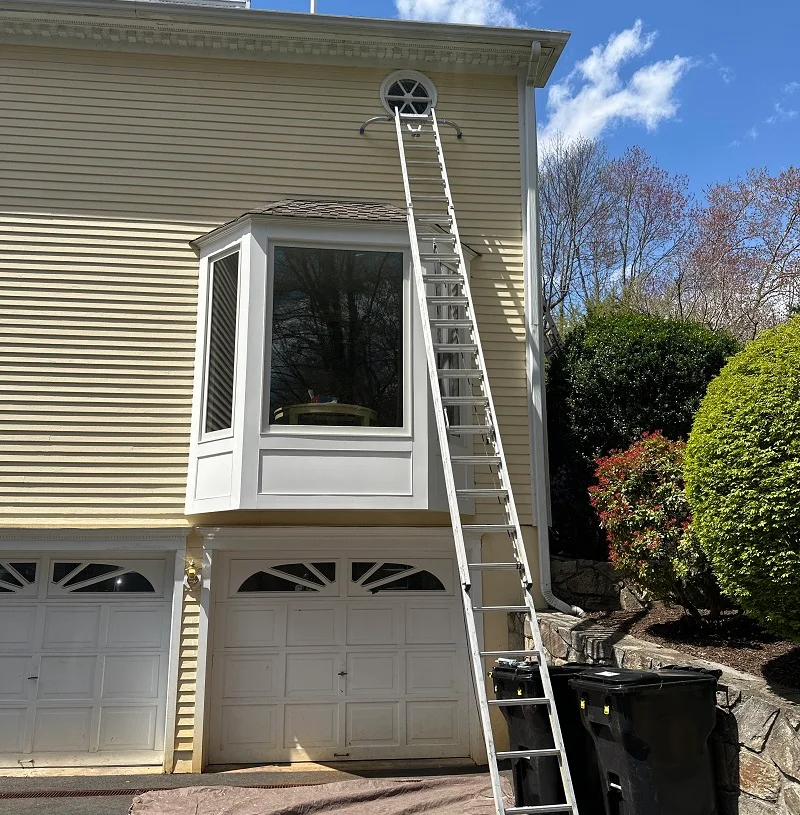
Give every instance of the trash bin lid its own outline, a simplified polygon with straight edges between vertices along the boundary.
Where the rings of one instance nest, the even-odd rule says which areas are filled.
[[[537,661],[521,661],[509,659],[497,659],[492,672],[505,677],[510,676],[516,679],[525,679],[539,674],[539,665]],[[597,667],[587,663],[568,663],[563,665],[549,666],[550,676],[578,675],[585,671]]]
[[[667,686],[716,684],[717,676],[713,672],[692,668],[671,668],[654,671],[643,671],[620,668],[605,668],[594,666],[582,672],[570,681],[570,685],[575,689],[596,690],[601,689],[609,692],[630,693],[642,688],[652,689]]]

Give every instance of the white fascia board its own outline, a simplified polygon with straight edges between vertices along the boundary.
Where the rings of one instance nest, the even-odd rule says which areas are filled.
[[[402,62],[442,71],[474,73],[517,74],[528,70],[531,41],[540,41],[543,56],[535,82],[544,86],[568,39],[569,32],[307,14],[236,8],[221,8],[186,4],[101,0],[0,0],[0,42],[104,50],[186,54],[232,59],[294,61],[348,65],[359,64],[396,67]]]

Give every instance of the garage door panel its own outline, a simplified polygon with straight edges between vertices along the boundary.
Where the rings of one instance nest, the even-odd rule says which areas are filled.
[[[0,753],[20,753],[24,750],[25,732],[27,713],[27,706],[18,708],[0,708]]]
[[[398,657],[397,652],[351,652],[347,654],[347,692],[354,694],[367,694],[372,696],[379,694],[391,697],[399,694]]]
[[[453,610],[452,606],[420,604],[409,604],[406,608],[405,620],[406,624],[406,633],[405,640],[407,644],[414,645],[428,644],[433,645],[449,645],[456,641],[455,633],[456,629]]]
[[[339,684],[340,656],[338,652],[332,653],[320,653],[286,654],[286,673],[285,694],[288,698],[305,697],[312,695],[322,695],[329,696],[338,694]]]
[[[37,698],[43,700],[63,699],[89,700],[94,697],[98,658],[93,655],[80,656],[76,655],[51,656],[46,655],[41,658],[37,688]]]
[[[406,656],[406,683],[407,693],[411,695],[423,696],[441,695],[452,696],[459,692],[460,681],[458,681],[456,651],[425,651],[423,652],[408,652]]]
[[[42,646],[44,650],[94,650],[98,648],[101,610],[100,606],[82,606],[78,607],[61,604],[46,606],[43,640]]]
[[[407,725],[407,738],[410,745],[448,745],[459,742],[459,705],[458,701],[442,702],[418,702],[410,701],[406,703]]]
[[[281,664],[281,657],[277,655],[264,655],[220,654],[215,656],[215,685],[220,691],[223,699],[262,698],[278,697],[280,691],[279,676]]]
[[[469,754],[468,706],[462,696],[470,693],[463,621],[458,597],[450,590],[456,570],[453,559],[440,558],[433,575],[441,581],[403,582],[401,588],[391,589],[392,573],[379,579],[389,581],[390,588],[370,590],[370,572],[360,575],[350,568],[339,569],[324,588],[329,594],[285,591],[282,596],[272,583],[240,592],[239,576],[226,581],[227,568],[223,560],[223,581],[227,591],[216,598],[212,665],[210,762],[215,763],[350,759],[465,756]],[[431,558],[371,556],[364,553],[358,563],[417,572],[431,569]],[[297,554],[297,564],[315,559]]]
[[[339,705],[335,703],[310,703],[306,704],[285,704],[284,741],[284,747],[301,749],[316,748],[336,748],[339,743]]]
[[[384,605],[376,604],[373,608],[368,604],[349,604],[347,612],[347,645],[376,645],[399,644],[399,618],[400,609],[399,605]]]
[[[164,628],[161,624],[164,616],[164,606],[160,604],[149,607],[142,608],[127,606],[113,606],[109,607],[107,636],[106,641],[109,648],[126,650],[137,649],[161,649],[164,632]]]
[[[0,701],[27,700],[30,681],[28,677],[32,674],[32,657],[22,655],[16,656],[0,656]]]
[[[0,594],[0,767],[17,767],[19,759],[33,761],[35,766],[88,766],[92,764],[158,764],[163,760],[171,602],[159,595],[172,568],[171,559],[162,557],[145,561],[135,557],[125,558],[118,552],[108,558],[99,553],[91,562],[115,564],[114,572],[141,572],[155,592],[143,589],[141,580],[109,586],[100,581],[86,583],[93,591],[76,590],[63,584],[88,559],[65,555],[42,555],[28,596]]]
[[[372,702],[366,703],[351,702],[346,705],[347,746],[384,747],[399,746],[400,742],[399,729],[399,702]]]
[[[263,606],[231,606],[223,607],[221,624],[226,648],[260,648],[279,647],[285,645],[286,619],[286,606],[276,605]]]
[[[158,706],[124,706],[116,707],[104,705],[101,709],[98,749],[110,751],[115,750],[155,750],[156,729],[158,714]]]
[[[221,756],[228,755],[234,758],[238,755],[250,756],[259,751],[280,746],[277,738],[279,709],[278,705],[246,705],[226,704],[221,706],[215,729],[220,735],[218,744]]]
[[[287,638],[286,643],[288,647],[334,645],[342,641],[341,633],[343,612],[342,604],[338,602],[317,602],[305,604],[290,603],[288,609]]]
[[[36,711],[34,729],[33,752],[85,752],[89,750],[90,744],[89,735],[91,731],[92,706],[78,707],[74,706],[46,707],[40,705]]]
[[[156,699],[159,695],[159,685],[162,657],[158,654],[144,655],[137,654],[133,655],[109,655],[104,658],[102,699]]]
[[[37,610],[35,606],[12,607],[4,606],[0,614],[0,648],[5,652],[12,650],[28,650],[33,649]]]

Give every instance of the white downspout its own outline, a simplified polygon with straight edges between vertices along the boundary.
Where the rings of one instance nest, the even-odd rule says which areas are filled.
[[[579,617],[585,616],[584,610],[577,606],[571,606],[555,596],[552,590],[548,518],[549,514],[547,481],[543,353],[543,323],[538,180],[538,159],[535,97],[536,77],[541,47],[539,42],[533,42],[528,76],[520,78],[521,108],[521,157],[523,212],[524,280],[524,298],[526,337],[526,368],[530,448],[531,483],[534,500],[534,521],[537,527],[540,586],[542,594],[549,605],[559,611]]]

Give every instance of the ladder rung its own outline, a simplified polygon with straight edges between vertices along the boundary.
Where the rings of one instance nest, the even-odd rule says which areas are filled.
[[[473,606],[473,611],[483,613],[496,611],[513,612],[528,612],[529,608],[527,606],[509,605],[507,606]]]
[[[464,285],[465,279],[462,274],[423,274],[422,276],[424,283],[437,284],[449,284]]]
[[[419,159],[410,159],[405,162],[409,165],[421,165],[434,166],[441,167],[441,163],[437,160]]]
[[[454,368],[452,369],[437,369],[438,378],[443,379],[459,379],[463,378],[472,379],[482,378],[481,372],[477,369]]]
[[[424,183],[431,183],[444,184],[444,180],[439,176],[430,177],[414,176],[409,176],[408,180],[409,182]]]
[[[428,295],[426,299],[428,304],[433,305],[443,305],[466,306],[470,305],[467,297],[463,295]]]
[[[560,756],[560,751],[556,748],[542,748],[540,749],[505,751],[495,753],[497,759],[525,758],[543,756]],[[510,812],[507,808],[505,812]],[[559,810],[551,810],[554,811],[561,811]]]
[[[452,462],[466,464],[499,464],[501,460],[499,455],[461,455],[457,456],[451,456],[450,459]],[[514,529],[513,525],[511,526],[503,526],[502,528]],[[452,398],[459,398],[457,397],[449,397]]]
[[[533,657],[538,660],[540,656],[538,651],[528,650],[501,650],[497,651],[483,651],[479,654],[484,657],[495,657],[520,656]]]
[[[462,530],[466,532],[478,532],[509,531],[515,531],[515,528],[513,524],[471,524],[469,525],[462,525]]]
[[[416,194],[412,196],[414,200],[425,201],[447,201],[449,200],[444,193],[438,194]]]
[[[431,241],[437,242],[438,241],[446,241],[449,243],[455,243],[456,237],[450,233],[446,232],[424,232],[417,234],[418,240]]]
[[[470,343],[434,343],[434,350],[438,353],[475,353],[477,350],[477,345]]]
[[[459,319],[457,318],[452,318],[448,319],[444,318],[436,318],[432,317],[429,318],[431,325],[438,327],[451,327],[455,328],[460,327],[472,327],[474,321],[464,318]]]
[[[488,398],[485,396],[476,395],[478,396],[445,396],[441,397],[443,405],[449,406],[464,405],[483,405],[488,404]],[[474,457],[480,460],[487,457]]]
[[[509,491],[505,488],[460,488],[455,490],[459,496],[468,497],[498,497],[507,495]]]
[[[486,435],[488,436],[493,434],[493,430],[491,427],[484,425],[450,425],[448,428],[448,432],[453,434],[474,435]]]
[[[511,707],[509,706],[524,705],[528,706],[537,705],[549,705],[550,701],[545,697],[532,697],[528,698],[524,697],[519,697],[515,698],[498,700],[488,700],[488,704],[492,706]]]
[[[532,806],[508,807],[504,808],[505,815],[535,815],[539,813],[572,813],[573,809],[571,805],[565,803],[563,804],[531,805]]]
[[[468,568],[471,570],[481,571],[486,570],[513,570],[518,571],[522,569],[521,564],[515,562],[511,563],[507,562],[503,562],[493,563],[487,562],[485,563],[468,563]]]
[[[447,263],[458,263],[460,259],[457,254],[435,253],[420,253],[420,259],[426,262],[439,261]]]
[[[422,223],[430,223],[439,224],[439,222],[444,222],[451,223],[451,218],[449,214],[419,213],[415,213],[415,221]]]

